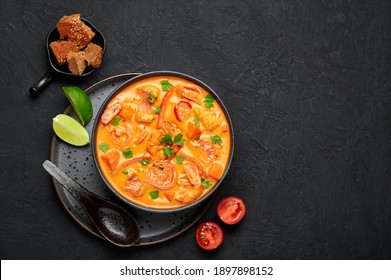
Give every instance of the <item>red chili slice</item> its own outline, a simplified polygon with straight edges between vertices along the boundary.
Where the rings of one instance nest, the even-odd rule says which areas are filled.
[[[179,95],[178,94],[179,91],[180,93],[183,89],[183,85],[182,87],[179,83],[178,85],[170,89],[164,96],[160,106],[161,110],[161,111],[159,114],[157,126],[157,128],[161,128],[164,119],[165,111],[167,106],[166,105],[173,94]]]
[[[192,109],[192,105],[188,102],[182,100],[175,105],[174,110],[175,115],[178,121],[182,122],[184,120],[190,115]]]

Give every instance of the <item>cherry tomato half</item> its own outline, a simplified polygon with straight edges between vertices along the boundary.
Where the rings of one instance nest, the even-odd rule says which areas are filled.
[[[223,232],[219,225],[213,222],[203,222],[198,228],[196,234],[196,240],[199,246],[203,249],[207,250],[211,250],[215,249],[222,243],[223,239]]]
[[[190,114],[191,113],[192,105],[188,102],[182,100],[175,105],[174,110],[175,115],[178,121],[182,121],[186,119]]]
[[[222,200],[218,205],[217,209],[217,213],[220,218],[224,223],[232,225],[237,223],[242,220],[245,214],[246,210],[245,204],[244,204],[243,200],[237,197],[233,196],[230,196],[223,199]]]

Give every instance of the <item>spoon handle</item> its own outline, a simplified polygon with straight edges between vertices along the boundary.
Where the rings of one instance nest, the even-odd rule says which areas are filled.
[[[53,78],[55,74],[53,70],[51,69],[49,69],[41,79],[34,85],[29,90],[32,97],[37,97],[51,81]]]
[[[82,194],[85,197],[90,194],[90,192],[82,187],[82,186],[75,181],[71,178],[63,171],[49,160],[45,160],[42,164],[46,171],[51,175],[73,196],[77,199],[80,199]]]

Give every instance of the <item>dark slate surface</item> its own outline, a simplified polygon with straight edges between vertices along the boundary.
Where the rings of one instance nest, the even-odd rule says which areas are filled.
[[[275,259],[390,259],[391,255],[391,91],[391,1],[341,1],[337,0],[305,1],[266,0],[262,1],[184,1],[179,5],[174,1],[17,1],[1,0],[0,5],[1,53],[0,152],[0,255],[2,259]],[[52,134],[51,118],[65,110],[69,103],[62,93],[61,86],[73,84],[85,88],[111,75],[134,71],[145,72],[153,70],[172,70],[187,73],[204,81],[219,93],[231,114],[234,126],[236,148],[231,170],[211,207],[201,220],[217,221],[215,210],[218,201],[225,196],[234,194],[243,198],[248,206],[247,216],[239,226],[223,227],[225,238],[223,245],[215,252],[205,252],[198,248],[194,238],[196,227],[165,243],[142,248],[120,249],[94,237],[74,222],[62,207],[54,191],[51,180],[40,165],[48,157]],[[95,24],[107,37],[107,49],[102,67],[87,79],[78,80],[57,78],[38,99],[30,99],[28,90],[48,68],[44,42],[47,33],[61,16],[77,12]]]

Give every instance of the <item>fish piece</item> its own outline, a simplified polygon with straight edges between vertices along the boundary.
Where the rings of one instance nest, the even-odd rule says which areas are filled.
[[[221,114],[222,113],[211,110],[204,110],[198,107],[194,107],[194,111],[197,116],[206,130],[211,131],[217,127],[221,124]]]

